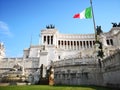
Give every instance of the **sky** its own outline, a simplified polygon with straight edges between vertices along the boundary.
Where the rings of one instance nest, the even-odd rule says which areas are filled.
[[[46,25],[52,24],[56,26],[55,27],[60,33],[67,34],[85,34],[94,33],[94,28],[92,19],[74,19],[73,17],[76,13],[80,13],[81,12],[86,8],[90,6],[90,0],[0,0],[0,42],[3,42],[5,46],[6,50],[6,57],[19,57],[23,56],[23,51],[25,48],[29,48],[31,40],[31,36],[32,38],[32,44],[34,45],[38,45],[39,41],[39,35],[42,29],[46,29]],[[120,0],[92,0],[94,14],[96,26],[98,26],[97,25],[102,27],[103,32],[107,32],[112,28],[112,24],[110,23],[114,22],[119,23],[120,21]]]

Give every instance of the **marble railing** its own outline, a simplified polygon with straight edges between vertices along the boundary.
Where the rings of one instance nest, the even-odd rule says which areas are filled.
[[[0,61],[13,61],[17,60],[18,61],[27,60],[31,60],[38,61],[39,58],[34,58],[36,57],[32,58],[26,58],[19,57],[15,58],[4,58]]]
[[[61,66],[72,65],[80,65],[85,64],[83,65],[88,64],[96,64],[96,60],[93,58],[73,58],[71,59],[66,59],[58,61],[55,61],[54,64],[55,67]]]
[[[0,60],[0,65],[1,63],[0,68],[0,69],[5,68],[11,68],[15,65],[19,63],[20,64],[24,66],[26,68],[35,68],[39,66],[38,63],[39,65],[38,61],[39,63],[39,58],[24,58],[26,59],[22,58],[2,58],[4,59]]]

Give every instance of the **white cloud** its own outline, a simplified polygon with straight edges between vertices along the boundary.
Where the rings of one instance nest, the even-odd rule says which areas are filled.
[[[2,21],[0,21],[0,33],[8,36],[12,36],[12,33],[11,33],[7,24],[8,23],[6,23]]]

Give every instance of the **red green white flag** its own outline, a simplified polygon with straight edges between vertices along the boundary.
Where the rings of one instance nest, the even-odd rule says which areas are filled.
[[[80,13],[74,15],[73,18],[77,18],[84,19],[88,19],[92,18],[92,9],[93,8],[89,7],[85,9]]]

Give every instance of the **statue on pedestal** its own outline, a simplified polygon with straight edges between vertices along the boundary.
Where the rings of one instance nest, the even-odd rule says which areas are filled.
[[[99,35],[104,32],[102,30],[101,27],[102,26],[97,26],[96,31],[97,31],[97,35]]]
[[[24,68],[21,64],[17,63],[17,64],[13,66],[13,69],[12,67],[10,71],[17,71],[15,72],[20,71],[21,71],[24,76],[25,71],[24,73]]]

